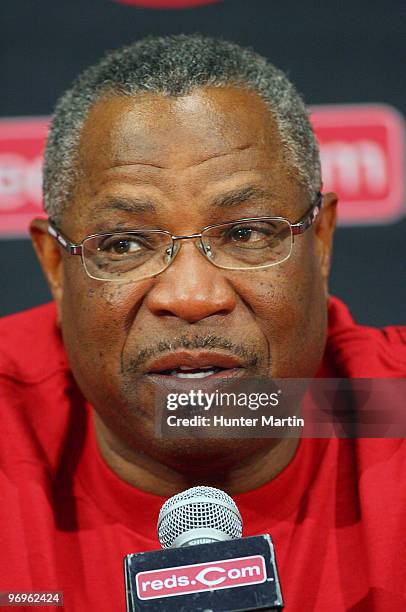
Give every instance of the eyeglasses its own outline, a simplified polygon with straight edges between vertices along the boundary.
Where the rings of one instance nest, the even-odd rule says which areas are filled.
[[[136,281],[155,276],[164,271],[174,260],[180,249],[182,240],[195,240],[196,247],[207,260],[218,268],[233,270],[251,270],[268,268],[281,263],[288,259],[292,251],[294,236],[304,233],[315,221],[323,205],[323,196],[318,192],[316,201],[298,222],[293,223],[282,217],[262,217],[246,218],[208,226],[202,229],[200,233],[176,237],[167,231],[155,229],[141,229],[91,235],[84,238],[80,244],[74,244],[49,220],[48,231],[70,255],[80,255],[86,272],[93,279],[113,282]]]

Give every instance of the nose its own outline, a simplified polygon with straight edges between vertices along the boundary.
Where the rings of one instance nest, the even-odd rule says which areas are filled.
[[[195,323],[213,315],[226,315],[232,313],[236,305],[236,297],[234,289],[225,276],[222,270],[210,264],[191,241],[183,242],[180,250],[171,265],[162,274],[157,277],[155,284],[146,297],[146,305],[155,316],[173,316],[191,323]]]

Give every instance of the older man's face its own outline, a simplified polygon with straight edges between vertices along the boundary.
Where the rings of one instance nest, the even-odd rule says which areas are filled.
[[[62,268],[63,291],[57,295],[64,341],[76,380],[108,428],[129,445],[169,463],[178,464],[185,448],[154,440],[154,389],[161,376],[157,370],[171,370],[174,381],[181,367],[221,369],[222,375],[289,377],[312,377],[322,358],[326,328],[326,281],[332,224],[328,209],[316,226],[295,239],[291,257],[279,265],[263,270],[225,270],[214,267],[198,250],[193,241],[185,241],[171,266],[158,276],[136,282],[115,283],[89,279],[79,258],[63,254]],[[211,88],[178,98],[147,95],[106,99],[94,107],[84,127],[80,150],[80,180],[73,200],[60,227],[76,243],[89,234],[147,227],[168,230],[176,236],[197,233],[206,225],[247,217],[269,215],[282,216],[295,223],[311,205],[287,159],[273,120],[263,101],[253,93],[232,89]],[[238,443],[240,456],[250,451],[253,442]],[[205,445],[200,441],[194,452],[205,453]],[[186,448],[193,454],[193,443]]]

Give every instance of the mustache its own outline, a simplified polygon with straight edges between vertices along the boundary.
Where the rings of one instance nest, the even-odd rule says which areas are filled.
[[[258,357],[257,352],[244,345],[213,334],[201,335],[190,338],[189,336],[182,336],[169,340],[161,340],[155,344],[141,349],[137,356],[130,358],[122,372],[133,372],[139,370],[144,365],[146,361],[165,353],[171,352],[180,349],[221,349],[226,351],[231,354],[244,360],[246,367],[255,367],[258,362]]]

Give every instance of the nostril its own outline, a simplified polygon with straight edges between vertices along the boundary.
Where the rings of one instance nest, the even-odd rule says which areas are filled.
[[[154,312],[154,313],[156,316],[165,317],[178,317],[178,315],[174,312],[170,310],[166,309],[159,309]]]

